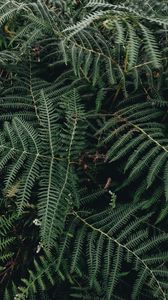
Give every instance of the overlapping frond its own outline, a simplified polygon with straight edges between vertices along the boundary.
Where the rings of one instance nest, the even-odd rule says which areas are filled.
[[[39,201],[38,207],[41,224],[41,237],[46,246],[50,247],[63,229],[68,209],[73,205],[77,205],[73,200],[73,191],[74,187],[73,182],[75,175],[73,175],[73,162],[78,159],[80,152],[84,149],[85,143],[85,135],[86,129],[84,108],[80,103],[80,99],[76,89],[63,96],[60,101],[60,116],[59,118],[49,97],[47,97],[42,89],[39,100],[40,104],[38,108],[39,112],[40,126],[39,130],[35,130],[30,124],[16,117],[12,120],[12,125],[5,123],[4,130],[1,139],[1,155],[0,166],[2,170],[9,162],[8,171],[5,178],[5,191],[15,182],[17,177],[22,175],[19,183],[19,187],[17,195],[17,199],[18,213],[20,214],[24,211],[24,207],[28,205],[34,185],[39,182],[40,186],[38,195]],[[65,123],[65,126],[61,127],[62,119]],[[60,145],[60,138],[62,141]]]
[[[87,10],[82,20],[73,25],[67,26],[62,32],[67,35],[61,40],[60,48],[66,64],[71,61],[76,76],[82,77],[83,76],[95,85],[101,77],[112,86],[119,84],[127,95],[127,85],[129,85],[129,76],[133,77],[135,81],[134,84],[136,90],[139,85],[139,79],[142,74],[146,73],[146,63],[150,71],[151,69],[160,69],[162,65],[162,58],[158,43],[154,33],[149,27],[148,23],[154,19],[149,20],[145,13],[143,15],[140,8],[133,9],[130,5],[109,4],[102,1],[89,1],[86,6],[86,8],[95,9],[87,14]],[[107,38],[108,33],[111,33],[112,37],[109,41]],[[158,26],[165,26],[165,23],[160,22]],[[143,16],[145,20],[145,25],[142,20]],[[151,70],[151,77],[153,76]],[[140,42],[142,45],[140,48]]]
[[[152,0],[147,1],[135,0],[112,1],[98,0],[83,1],[59,0],[16,0],[8,1],[0,0],[0,48],[1,52],[0,63],[0,204],[1,211],[0,224],[0,298],[5,300],[18,299],[81,299],[85,300],[168,299],[167,240],[167,233],[164,232],[168,210],[168,185],[167,88],[168,75],[167,68],[167,20],[168,6],[166,1]]]
[[[162,178],[166,178],[164,180],[165,197],[167,202],[167,190],[168,182],[166,181],[168,152],[168,140],[165,133],[165,126],[158,122],[158,118],[162,116],[164,112],[160,109],[156,109],[151,103],[144,103],[140,104],[135,104],[124,108],[111,115],[111,117],[105,124],[99,132],[103,132],[106,136],[101,143],[108,143],[112,144],[109,149],[107,154],[109,162],[113,162],[127,157],[124,170],[129,176],[127,182],[127,184],[139,178],[143,178],[140,176],[145,176],[145,188],[147,189],[154,185],[158,178],[163,182]]]
[[[132,263],[133,267],[132,272],[137,273],[137,277],[133,285],[133,287],[131,299],[137,299],[138,295],[143,291],[143,287],[146,286],[151,289],[154,298],[167,299],[167,289],[166,285],[167,269],[161,264],[166,262],[167,258],[167,254],[159,255],[157,248],[162,242],[167,241],[167,235],[160,235],[150,238],[148,228],[142,228],[143,222],[147,221],[149,216],[141,217],[137,218],[133,217],[139,209],[138,206],[131,205],[113,210],[109,209],[105,211],[87,216],[81,212],[73,212],[74,218],[62,244],[59,252],[62,257],[62,251],[66,256],[67,247],[72,244],[73,250],[70,269],[72,274],[80,267],[80,258],[84,256],[87,260],[90,284],[90,286],[94,286],[96,280],[100,280],[104,290],[104,297],[107,299],[113,299],[113,296],[121,279],[121,275],[124,270],[125,263]],[[156,252],[151,256],[151,252],[155,246]]]

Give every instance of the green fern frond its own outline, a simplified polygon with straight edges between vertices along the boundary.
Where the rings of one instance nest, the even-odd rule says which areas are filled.
[[[74,36],[72,35],[75,35],[87,27],[90,26],[91,23],[98,19],[103,15],[104,15],[104,12],[102,11],[98,11],[100,12],[95,12],[91,13],[80,22],[77,23],[77,24],[70,26],[63,30],[64,34],[65,33],[69,32],[68,37],[68,39],[72,39],[70,38]]]
[[[87,217],[81,215],[83,214],[73,211],[74,219],[72,222],[70,231],[72,235],[75,234],[77,238],[73,242],[73,256],[71,270],[74,273],[79,264],[79,256],[84,255],[87,257],[90,280],[90,285],[93,286],[95,281],[100,279],[103,272],[103,285],[106,291],[106,298],[111,299],[117,285],[120,280],[120,272],[123,268],[125,260],[134,264],[134,269],[137,273],[137,278],[133,290],[132,299],[137,299],[142,287],[147,284],[153,292],[153,296],[157,292],[161,299],[166,299],[167,290],[163,286],[161,277],[165,278],[167,270],[162,270],[161,261],[167,260],[167,253],[160,256],[157,254],[152,257],[149,252],[157,245],[167,240],[167,235],[160,235],[153,239],[149,239],[149,233],[146,229],[143,231],[139,230],[139,226],[143,224],[143,217],[139,217],[137,220],[132,217],[138,209],[136,205],[125,208],[122,207],[122,213],[116,209],[113,214],[113,211],[109,209],[106,213],[108,217],[105,225],[101,225],[101,223],[104,219],[102,213],[89,216]],[[67,234],[60,252],[62,257],[62,251],[64,251],[64,255],[66,255],[67,247],[67,240],[69,240],[68,244],[72,242],[70,234]],[[83,243],[85,243],[85,250],[83,247]],[[102,256],[104,252],[106,255]]]
[[[149,30],[149,29],[144,26],[141,24],[140,23],[140,27],[142,31],[143,36],[144,46],[146,48],[146,52],[148,56],[148,59],[152,61],[152,66],[153,64],[154,68],[159,69],[161,65],[161,58],[159,49],[157,44],[153,36]]]
[[[84,107],[80,103],[80,98],[75,89],[73,91],[62,97],[59,110],[61,109],[65,119],[65,126],[59,130],[60,121],[54,110],[54,106],[51,100],[45,96],[44,91],[41,92],[39,111],[40,125],[40,130],[39,132],[23,120],[16,118],[13,121],[11,126],[7,123],[4,128],[4,139],[1,139],[1,149],[4,152],[0,162],[1,169],[15,156],[14,163],[10,164],[9,171],[6,175],[5,182],[6,184],[5,189],[7,190],[15,181],[20,170],[23,175],[17,193],[17,203],[19,216],[28,204],[30,199],[32,188],[38,181],[40,185],[38,196],[39,200],[38,208],[38,212],[41,222],[41,237],[46,247],[50,248],[59,234],[63,229],[67,214],[69,209],[73,204],[76,205],[76,200],[73,201],[74,186],[73,181],[75,177],[73,174],[73,161],[77,159],[81,151],[83,151],[85,146],[85,135],[86,129]],[[62,153],[60,153],[59,139],[62,138]],[[39,169],[41,174],[39,175]]]
[[[51,285],[53,285],[54,281],[53,276],[53,269],[54,261],[50,259],[52,258],[41,256],[38,261],[36,259],[34,262],[34,270],[29,270],[29,277],[27,280],[26,278],[22,279],[22,282],[23,286],[19,286],[17,290],[17,294],[15,294],[15,299],[19,300],[23,300],[27,298],[31,290],[33,293],[36,293],[37,291],[37,287],[40,287],[41,290],[45,290],[46,284],[46,279],[48,280]]]
[[[113,4],[106,2],[108,1],[100,0],[89,0],[88,4],[87,2],[86,8],[103,9],[106,11],[106,8],[109,12],[109,10],[113,10],[118,12],[121,13],[124,11],[126,11],[128,15],[129,14],[133,15],[141,19],[144,19],[150,22],[158,24],[162,26],[167,25],[167,19],[162,16],[158,16],[158,14],[156,10],[155,15],[151,14],[152,15],[146,13],[146,6],[143,11],[141,4],[140,6],[139,2],[136,6],[135,2],[133,3],[128,2],[130,1],[125,1],[125,3],[119,4]],[[148,8],[147,11],[148,13]]]
[[[14,254],[12,251],[13,250],[12,248],[15,242],[16,238],[15,236],[12,236],[11,232],[13,228],[15,220],[16,220],[16,214],[13,214],[5,217],[3,214],[0,218],[0,231],[1,229],[0,236],[0,275],[2,270],[2,274],[6,267],[6,263],[11,260]]]
[[[157,118],[163,114],[162,110],[157,110],[148,103],[146,104],[135,104],[122,109],[113,114],[111,119],[107,122],[100,132],[107,132],[107,137],[104,138],[102,143],[113,143],[107,154],[110,162],[116,161],[128,155],[127,161],[125,165],[125,172],[129,173],[129,183],[135,180],[145,173],[146,175],[146,189],[153,185],[157,178],[161,178],[161,173],[166,171],[166,164],[168,157],[167,140],[164,133],[165,129],[163,125],[157,122]],[[167,183],[165,179],[165,193],[167,193]],[[111,128],[109,127],[111,122]]]

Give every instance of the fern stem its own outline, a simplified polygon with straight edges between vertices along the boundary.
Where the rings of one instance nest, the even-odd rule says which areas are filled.
[[[132,67],[132,68],[129,69],[129,71],[131,71],[135,69],[140,68],[146,65],[149,65],[154,63],[154,60],[150,60],[152,61],[148,61],[137,65]],[[164,57],[159,60],[163,61],[167,61],[168,57]]]
[[[47,236],[48,244],[47,246],[49,246],[52,234],[54,222],[55,222],[55,216],[61,200],[62,196],[67,185],[71,163],[71,152],[73,144],[74,138],[76,131],[78,119],[78,117],[73,118],[74,121],[73,128],[69,145],[68,153],[67,158],[67,165],[64,182],[63,183],[59,193],[59,198],[58,196],[57,202],[55,206],[51,221],[50,226],[50,228]],[[75,114],[77,117],[78,113],[77,108],[75,102]]]
[[[88,48],[83,46],[83,45],[78,44],[77,42],[72,42],[71,40],[71,44],[73,43],[75,46],[87,52],[90,52],[98,56],[101,56],[108,60],[110,60],[113,64],[118,65],[118,64],[114,59],[113,61],[112,57],[108,56],[102,52],[101,52],[91,49]]]
[[[159,147],[162,148],[163,151],[167,153],[168,153],[168,149],[165,148],[167,147],[162,146],[159,142],[154,139],[141,128],[140,127],[136,125],[131,122],[129,122],[132,126],[141,132],[149,138],[147,139],[149,139]]]
[[[35,112],[35,114],[40,125],[41,124],[40,115],[39,117],[38,109],[36,104],[36,100],[34,96],[32,85],[32,69],[30,55],[30,51],[29,53],[29,88],[33,104]]]
[[[166,147],[161,145],[160,143],[153,138],[142,129],[142,128],[130,121],[126,118],[122,117],[122,115],[117,115],[117,113],[110,114],[106,113],[100,113],[96,114],[90,114],[86,116],[89,118],[101,116],[99,117],[113,117],[119,119],[119,120],[127,123],[128,124],[129,124],[138,131],[142,133],[143,134],[154,143],[159,147],[165,152],[168,153],[168,149],[166,149]]]
[[[4,148],[5,149],[11,149],[11,151],[19,153],[25,153],[23,154],[28,155],[32,157],[32,156],[36,156],[43,159],[51,160],[52,157],[55,161],[56,160],[63,161],[65,159],[54,156],[53,157],[45,155],[38,153],[34,154],[34,152],[23,151],[15,148],[14,147],[12,148],[4,145],[0,145],[0,149]],[[73,163],[72,161],[71,163]]]

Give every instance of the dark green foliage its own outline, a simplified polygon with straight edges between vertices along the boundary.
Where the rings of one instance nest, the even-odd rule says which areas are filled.
[[[15,160],[9,165],[9,169],[5,177],[5,191],[16,182],[19,172],[23,169],[23,173],[20,180],[17,195],[17,199],[18,215],[20,215],[28,204],[30,199],[33,186],[39,181],[39,192],[38,196],[39,200],[39,216],[42,223],[41,230],[42,239],[48,248],[52,245],[52,240],[56,238],[61,233],[69,206],[71,206],[71,198],[74,198],[73,184],[72,180],[74,179],[73,170],[73,162],[84,148],[84,137],[85,127],[84,122],[85,116],[83,108],[79,103],[79,97],[76,90],[62,96],[60,105],[64,110],[65,116],[61,114],[61,107],[59,111],[60,115],[55,111],[52,102],[45,94],[42,89],[39,97],[39,112],[38,116],[39,122],[39,130],[35,130],[32,126],[17,117],[14,118],[11,125],[8,123],[4,123],[4,134],[1,135],[1,154],[0,167],[2,171],[4,167],[14,156]],[[65,117],[65,126],[60,126],[61,120]],[[58,142],[61,137],[62,143]]]
[[[124,108],[117,110],[105,124],[98,133],[106,135],[105,139],[101,142],[100,146],[105,143],[112,144],[107,153],[108,161],[113,162],[119,160],[125,157],[128,157],[124,167],[124,172],[130,175],[128,177],[124,184],[129,184],[133,181],[143,178],[144,174],[146,179],[144,189],[143,191],[148,189],[155,184],[156,180],[160,178],[160,184],[163,184],[163,191],[165,195],[165,200],[167,204],[168,186],[167,175],[168,151],[168,140],[165,135],[166,127],[157,120],[164,115],[164,111],[158,109],[150,102],[146,103],[128,105]]]
[[[167,240],[167,235],[156,236],[150,240],[149,238],[148,231],[141,226],[139,230],[139,225],[144,223],[149,216],[148,215],[137,218],[133,217],[139,207],[135,207],[134,205],[128,207],[124,205],[122,207],[115,210],[114,213],[110,208],[104,211],[90,216],[82,215],[76,212],[73,213],[75,217],[70,226],[70,230],[65,238],[60,250],[61,256],[66,243],[67,244],[71,242],[67,240],[73,240],[72,238],[76,236],[73,247],[72,259],[70,269],[73,274],[76,270],[81,256],[86,255],[88,263],[88,270],[90,278],[90,287],[94,286],[96,280],[101,280],[101,283],[104,287],[105,299],[112,299],[115,290],[119,280],[122,276],[122,268],[125,262],[126,261],[133,264],[133,268],[137,273],[137,279],[133,285],[132,299],[136,299],[144,285],[145,284],[149,285],[154,291],[154,295],[166,299],[167,292],[162,290],[162,283],[164,285],[166,270],[162,270],[161,261],[165,262],[167,258],[167,253],[160,256],[156,254],[152,256],[150,254],[151,250],[165,240]],[[163,280],[156,275],[163,276]],[[79,227],[81,222],[82,228]],[[86,247],[83,249],[83,244]],[[161,267],[161,270],[157,269]]]
[[[167,1],[152,0],[143,2],[139,0],[128,1],[80,0],[59,0],[5,1],[0,0],[0,22],[2,33],[0,66],[1,70],[0,89],[0,199],[1,214],[0,221],[0,298],[6,300],[43,299],[56,299],[60,300],[81,299],[125,300],[168,299],[168,237],[167,233],[168,193],[168,178],[167,73],[167,44],[168,8]]]
[[[3,266],[5,262],[11,259],[13,255],[12,250],[12,244],[14,243],[15,239],[14,235],[13,237],[11,232],[12,230],[13,224],[16,218],[15,214],[9,217],[5,217],[3,214],[0,218],[0,227],[1,231],[0,238],[0,268],[3,273],[4,268]]]

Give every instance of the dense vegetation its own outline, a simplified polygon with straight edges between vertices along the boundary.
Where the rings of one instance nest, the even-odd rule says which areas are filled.
[[[1,208],[0,225],[0,299],[7,300],[38,299],[53,300],[82,299],[127,300],[168,299],[168,243],[167,226],[168,204],[168,104],[168,5],[167,0],[151,0],[147,1],[135,0],[73,0],[0,0],[0,23],[1,27],[0,46],[1,50],[0,61],[1,66],[0,89],[0,204]]]

